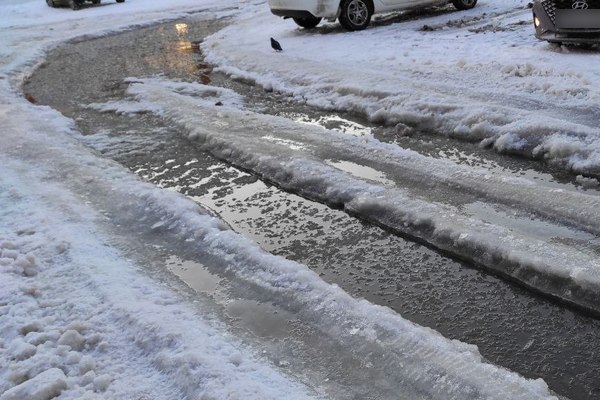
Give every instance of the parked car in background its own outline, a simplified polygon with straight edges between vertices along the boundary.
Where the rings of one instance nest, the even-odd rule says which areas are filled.
[[[535,28],[535,34],[537,38],[555,43],[600,43],[600,0],[535,0],[532,7],[533,13],[533,20]]]
[[[339,19],[340,24],[346,29],[352,31],[365,29],[370,23],[372,15],[377,13],[429,7],[436,5],[451,3],[458,9],[463,10],[474,8],[478,0],[269,0],[269,5],[273,14],[286,18],[291,18],[300,26],[306,28],[313,28],[318,25],[323,18],[330,20]]]
[[[75,10],[80,9],[83,4],[88,1],[95,5],[100,4],[102,0],[46,0],[47,5],[51,7],[67,6]],[[117,3],[122,3],[126,0],[116,0]]]

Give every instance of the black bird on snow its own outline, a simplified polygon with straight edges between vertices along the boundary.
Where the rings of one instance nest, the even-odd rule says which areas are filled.
[[[271,47],[276,51],[279,52],[283,50],[279,42],[273,38],[270,39],[271,43]]]

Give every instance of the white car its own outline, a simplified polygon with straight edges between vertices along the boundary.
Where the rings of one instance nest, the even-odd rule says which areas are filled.
[[[476,4],[478,0],[269,0],[269,5],[273,14],[286,18],[291,18],[300,26],[306,28],[315,28],[323,18],[333,21],[337,18],[344,28],[352,31],[365,29],[369,25],[372,15],[376,13],[421,8],[448,3],[452,3],[459,10],[472,9]]]

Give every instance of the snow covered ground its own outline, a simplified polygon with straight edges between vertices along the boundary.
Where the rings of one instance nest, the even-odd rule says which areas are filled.
[[[267,88],[288,93],[296,100],[330,109],[353,110],[375,121],[404,125],[438,134],[479,142],[500,151],[555,161],[578,173],[600,174],[600,140],[598,136],[600,59],[598,52],[554,47],[534,39],[531,12],[523,0],[494,1],[481,0],[474,9],[466,12],[456,12],[448,5],[448,11],[389,25],[386,21],[403,20],[397,16],[378,17],[371,28],[362,32],[346,33],[336,24],[324,25],[313,32],[297,29],[292,21],[278,20],[262,6],[245,12],[244,20],[216,35],[204,45],[209,60],[220,66],[223,71],[255,81]],[[273,54],[268,41],[269,35],[278,38],[285,50],[280,54]]]
[[[73,123],[54,111],[29,104],[18,91],[19,84],[42,59],[46,50],[69,38],[99,34],[205,10],[207,17],[233,15],[236,22],[204,44],[210,58],[228,72],[255,80],[267,88],[290,93],[295,99],[330,108],[350,108],[378,120],[486,140],[497,148],[552,158],[577,171],[592,173],[598,164],[597,135],[589,106],[597,96],[595,54],[564,54],[532,41],[527,27],[519,23],[528,13],[514,0],[497,5],[485,0],[475,12],[439,16],[347,34],[331,24],[311,35],[271,16],[262,2],[176,0],[168,2],[134,0],[77,11],[48,8],[42,1],[0,1],[2,40],[0,44],[0,302],[0,399],[99,398],[153,398],[260,399],[336,397],[321,387],[326,383],[294,377],[262,355],[261,351],[232,334],[214,310],[205,308],[153,277],[145,267],[140,236],[117,234],[125,226],[160,235],[206,254],[239,280],[266,293],[271,302],[286,304],[305,322],[341,347],[383,353],[397,395],[413,399],[555,399],[542,380],[529,380],[485,362],[473,346],[445,339],[433,331],[412,324],[390,310],[353,298],[300,265],[271,255],[234,232],[186,198],[142,182],[125,169],[89,150],[78,141]],[[289,187],[325,201],[343,204],[349,209],[419,236],[429,235],[437,246],[476,255],[475,261],[517,261],[526,274],[535,269],[564,280],[579,291],[568,300],[579,301],[577,294],[595,295],[599,279],[595,252],[583,245],[575,247],[485,221],[451,204],[427,201],[393,185],[403,177],[436,167],[416,178],[455,182],[458,186],[486,192],[498,203],[516,203],[537,216],[576,228],[579,241],[580,234],[597,235],[597,197],[577,191],[556,191],[525,180],[489,176],[448,163],[438,164],[415,153],[368,138],[350,138],[247,111],[240,97],[229,91],[155,79],[132,79],[130,88],[137,110],[149,109],[190,128],[190,138],[200,141],[206,149]],[[400,171],[377,183],[338,168],[342,152],[371,163],[375,158],[386,171]],[[268,48],[268,36],[280,38],[286,51],[276,55]],[[107,110],[132,111],[130,103],[102,105]],[[494,31],[494,47],[485,42],[490,30]],[[435,30],[418,31],[425,22]],[[468,18],[457,26],[446,21]],[[485,11],[490,22],[477,18]],[[489,79],[489,89],[479,84]]]

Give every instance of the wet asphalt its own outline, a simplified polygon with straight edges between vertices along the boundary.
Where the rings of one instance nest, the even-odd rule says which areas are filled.
[[[46,60],[23,85],[23,93],[40,105],[47,105],[74,119],[87,145],[160,187],[181,192],[218,215],[236,231],[254,240],[267,251],[306,264],[329,282],[335,283],[351,294],[390,307],[406,318],[434,329],[448,337],[477,345],[485,358],[531,378],[543,378],[553,390],[572,399],[600,399],[600,321],[536,295],[519,286],[482,272],[424,246],[365,223],[343,212],[289,193],[196,149],[179,128],[150,114],[132,116],[96,112],[85,105],[126,98],[124,78],[162,75],[169,78],[227,87],[247,97],[249,103],[258,111],[321,124],[330,128],[363,130],[383,141],[390,141],[435,157],[460,157],[475,165],[492,164],[520,175],[529,174],[561,184],[574,184],[574,177],[541,164],[494,154],[470,144],[413,132],[409,135],[395,136],[392,129],[372,124],[352,115],[326,112],[290,102],[286,96],[265,91],[215,72],[204,62],[200,48],[203,38],[225,25],[227,21],[209,21],[196,17],[100,38],[74,41],[52,51]],[[185,274],[185,258],[174,258],[170,264],[170,271],[199,286],[210,278]],[[233,317],[243,315],[239,306],[229,310]]]

